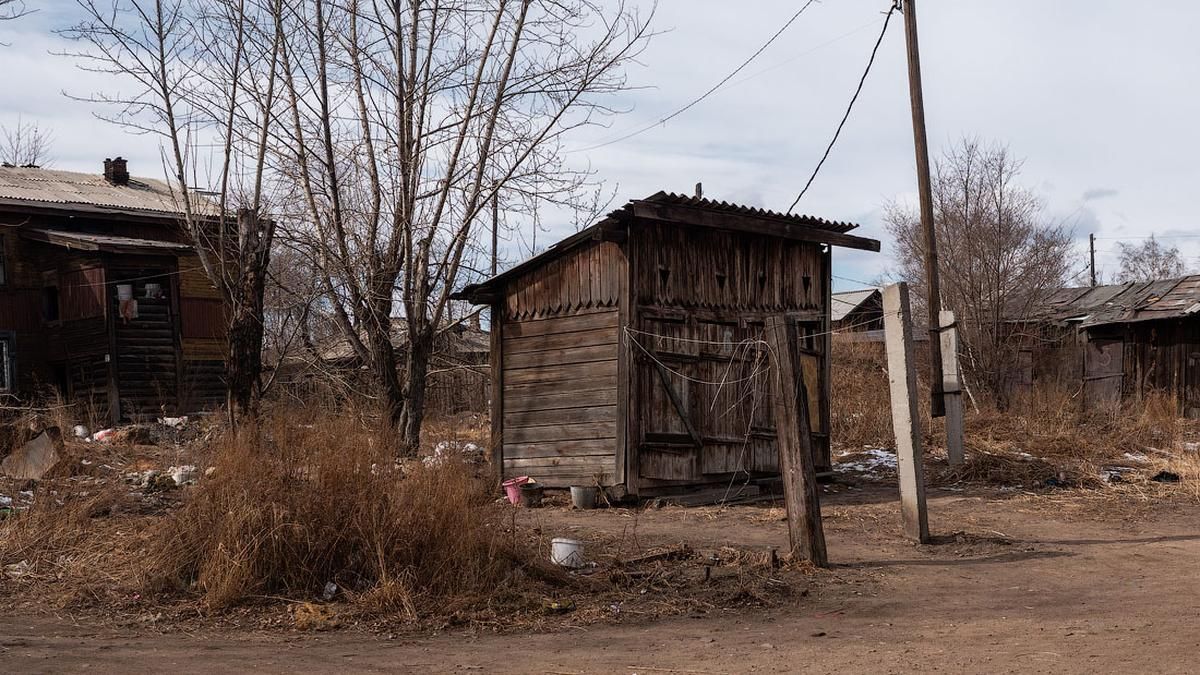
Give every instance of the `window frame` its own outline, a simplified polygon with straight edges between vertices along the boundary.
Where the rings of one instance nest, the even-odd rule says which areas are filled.
[[[11,331],[0,331],[0,395],[7,395],[15,393],[17,374],[15,333]]]

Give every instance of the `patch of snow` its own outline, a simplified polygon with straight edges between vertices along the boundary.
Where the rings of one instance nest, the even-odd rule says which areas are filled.
[[[483,456],[483,449],[475,443],[469,442],[441,441],[434,447],[433,455],[422,458],[423,463],[428,466],[438,466],[454,455],[458,455],[467,461],[480,460]]]
[[[1191,452],[1195,452],[1200,451],[1200,442],[1181,442],[1180,447],[1185,451]]]
[[[1124,458],[1130,461],[1137,463],[1145,463],[1148,461],[1148,457],[1144,454],[1138,453],[1125,452],[1123,455]]]
[[[4,495],[0,495],[0,507],[11,506],[13,502],[12,498]]]
[[[870,473],[884,471],[895,471],[897,467],[897,457],[892,451],[876,448],[871,448],[862,452],[852,453],[841,453],[838,457],[856,456],[859,461],[843,462],[834,463],[834,471],[845,472],[854,471],[862,473]]]

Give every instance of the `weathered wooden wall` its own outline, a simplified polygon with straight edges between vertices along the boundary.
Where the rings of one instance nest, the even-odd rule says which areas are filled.
[[[1129,324],[1124,348],[1125,395],[1140,397],[1156,390],[1177,395],[1181,415],[1192,418],[1200,418],[1200,316],[1189,316],[1184,318],[1151,321]]]
[[[130,407],[146,414],[210,408],[223,403],[223,326],[220,297],[204,276],[195,257],[185,258],[183,276],[173,256],[150,257],[72,250],[20,237],[22,228],[38,227],[180,242],[185,238],[174,223],[48,215],[24,213],[0,216],[0,253],[5,256],[7,279],[0,287],[0,330],[15,335],[18,393],[26,395],[47,393],[52,388],[81,405],[89,417],[106,418],[121,397],[128,400]],[[115,325],[117,280],[144,276],[145,269],[157,274],[166,294],[161,300],[146,300],[143,296],[145,278],[135,282],[141,319],[123,326]],[[57,319],[46,313],[46,286],[57,287]],[[188,340],[180,341],[182,324],[186,323]],[[126,391],[118,392],[121,378],[126,382]],[[181,365],[180,354],[185,346],[188,352]]]
[[[575,251],[513,281],[504,298],[498,373],[503,389],[492,415],[499,415],[504,476],[529,475],[548,486],[590,484],[597,479],[608,485],[622,481],[618,457],[624,452],[618,427],[623,417],[617,401],[619,306],[625,284],[625,259],[620,247],[610,242],[597,242]]]
[[[225,311],[220,292],[213,286],[202,267],[198,256],[190,255],[178,257],[178,289],[180,324],[180,340],[182,360],[182,380],[180,384],[180,406],[183,411],[217,410],[225,401],[224,365],[227,353]]]

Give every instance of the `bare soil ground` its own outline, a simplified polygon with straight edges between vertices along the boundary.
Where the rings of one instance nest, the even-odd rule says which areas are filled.
[[[893,488],[866,484],[856,491],[839,488],[825,500],[825,524],[833,568],[808,576],[808,587],[765,609],[693,608],[684,616],[651,622],[613,608],[614,620],[533,633],[463,629],[397,636],[349,629],[320,633],[113,624],[95,616],[50,615],[33,607],[0,615],[0,672],[149,671],[230,672],[254,669],[275,672],[315,671],[621,673],[846,672],[1191,672],[1200,646],[1200,585],[1192,579],[1200,565],[1200,507],[1151,492],[1116,496],[1104,491],[1064,491],[1034,495],[1017,492],[932,490],[930,522],[938,543],[917,547],[901,537]],[[787,534],[779,507],[741,506],[724,508],[572,511],[557,507],[520,512],[518,516],[551,535],[578,535],[593,544],[655,546],[686,543],[700,550],[724,547],[785,547]]]

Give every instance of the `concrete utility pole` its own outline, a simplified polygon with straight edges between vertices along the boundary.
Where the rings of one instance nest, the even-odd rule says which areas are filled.
[[[928,321],[927,325],[931,333],[929,342],[931,378],[931,413],[934,418],[945,415],[941,350],[937,333],[939,325],[941,306],[937,251],[931,190],[931,181],[924,111],[916,20],[915,0],[896,0],[901,3],[904,16],[910,95],[919,192],[921,225],[924,232]]]
[[[1090,262],[1090,283],[1091,287],[1095,287],[1097,284],[1095,260],[1095,240],[1094,233],[1090,233],[1089,236]]]
[[[923,468],[923,456],[917,404],[916,374],[914,366],[909,293],[907,284],[902,282],[884,288],[882,298],[893,426],[895,435],[903,530],[906,536],[920,543],[929,543],[929,532]]]

